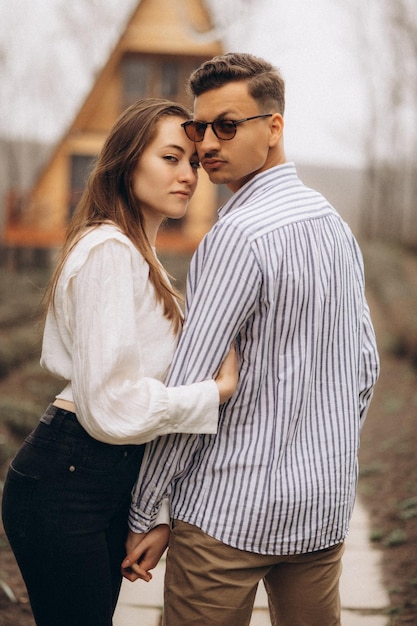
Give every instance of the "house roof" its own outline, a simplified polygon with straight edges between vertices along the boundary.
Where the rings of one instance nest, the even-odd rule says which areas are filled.
[[[64,142],[71,136],[83,131],[94,112],[97,102],[102,102],[105,95],[109,78],[113,75],[124,54],[139,52],[154,54],[167,54],[211,57],[221,52],[221,43],[212,36],[214,31],[209,11],[204,0],[139,0],[136,7],[126,21],[126,25],[112,51],[94,79],[90,91],[69,126],[64,132],[60,140],[54,145],[35,182],[35,188]]]

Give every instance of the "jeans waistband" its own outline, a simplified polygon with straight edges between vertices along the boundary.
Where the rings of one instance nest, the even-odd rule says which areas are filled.
[[[46,424],[50,425],[53,421],[57,422],[61,422],[66,419],[70,421],[74,421],[78,423],[75,413],[65,410],[51,404],[50,404],[41,418],[40,421]]]
[[[66,410],[50,404],[40,419],[40,422],[49,425],[56,431],[61,430],[68,433],[76,435],[79,437],[81,436],[86,439],[93,439],[81,425],[78,420],[75,413]]]
[[[91,444],[105,448],[116,447],[120,449],[130,449],[136,447],[144,447],[144,444],[139,445],[133,444],[111,444],[102,442],[89,435],[88,433],[79,422],[75,413],[50,404],[40,419],[40,422],[50,426],[58,437],[59,430],[75,437],[80,441],[82,440]]]

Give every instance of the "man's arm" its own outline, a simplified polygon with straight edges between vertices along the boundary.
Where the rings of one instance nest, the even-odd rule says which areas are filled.
[[[361,370],[359,401],[361,427],[363,427],[373,393],[373,389],[379,375],[380,366],[375,334],[370,315],[368,304],[365,302],[363,329],[363,344]]]
[[[363,427],[372,397],[375,384],[379,376],[380,368],[380,364],[375,333],[372,322],[369,308],[365,294],[365,276],[363,258],[361,250],[357,241],[349,229],[348,230],[356,262],[355,266],[358,283],[361,289],[364,304],[362,322],[362,350],[359,374],[359,410],[360,428]]]
[[[217,371],[231,344],[235,339],[245,322],[253,312],[259,301],[259,290],[261,286],[261,272],[255,252],[244,234],[237,229],[235,225],[223,224],[217,223],[203,241],[193,258],[187,284],[187,314],[182,336],[172,364],[168,381],[169,385],[187,384],[187,381],[205,379]]]
[[[175,386],[213,377],[242,326],[252,313],[258,301],[261,282],[261,273],[254,252],[244,236],[233,227],[216,224],[199,247],[190,266],[187,291],[187,310],[185,327],[171,367],[167,385]],[[160,438],[148,444],[138,481],[133,493],[129,522],[130,529],[138,533],[147,532],[155,519],[161,500],[169,495],[175,478],[191,464],[195,450],[199,443],[199,436],[177,434]]]

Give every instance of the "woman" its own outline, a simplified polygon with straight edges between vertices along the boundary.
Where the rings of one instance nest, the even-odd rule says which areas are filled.
[[[165,388],[163,381],[174,352],[182,320],[177,296],[153,250],[158,229],[164,218],[182,218],[196,186],[198,162],[192,142],[187,139],[180,125],[190,115],[183,107],[163,100],[151,99],[136,102],[117,120],[98,158],[87,187],[72,220],[58,266],[52,278],[43,341],[41,365],[67,383],[11,463],[4,490],[3,507],[4,526],[24,578],[37,626],[110,626],[121,583],[120,565],[123,558],[130,493],[139,470],[145,442],[171,432],[214,433],[217,426],[218,406],[233,393],[236,383],[236,365],[233,353],[226,359],[216,379],[177,388]],[[165,531],[167,518],[158,518],[154,532]]]

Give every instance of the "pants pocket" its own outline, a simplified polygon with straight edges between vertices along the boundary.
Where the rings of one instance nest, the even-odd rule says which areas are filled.
[[[20,473],[12,466],[10,465],[3,490],[2,514],[5,531],[11,543],[13,543],[13,539],[18,539],[22,540],[26,537],[29,526],[31,522],[31,516],[32,504],[38,480],[37,478]]]

